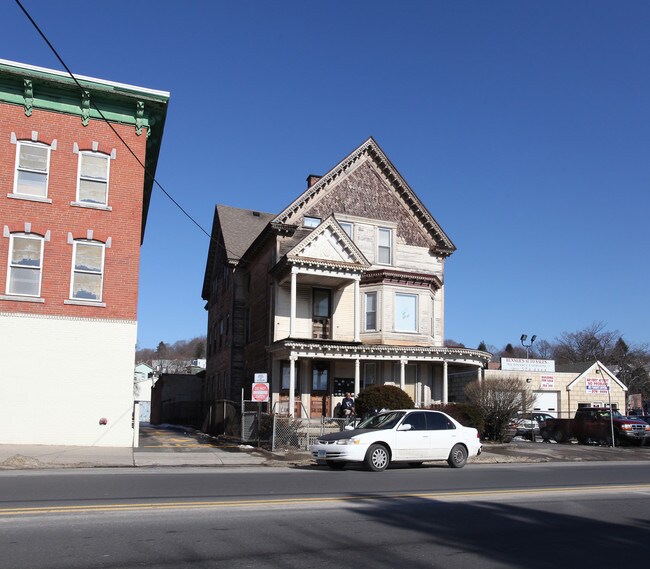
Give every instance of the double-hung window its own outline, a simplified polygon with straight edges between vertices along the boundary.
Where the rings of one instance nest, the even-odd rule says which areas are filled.
[[[90,204],[108,206],[108,193],[110,162],[110,156],[96,152],[79,152],[79,175],[77,197],[77,202]]]
[[[377,292],[370,292],[365,294],[365,327],[364,327],[366,331],[373,331],[377,330]]]
[[[14,189],[14,194],[38,197],[47,199],[50,156],[50,147],[44,144],[25,141],[17,141],[17,148],[16,169]]]
[[[12,235],[10,237],[10,254],[6,288],[7,294],[35,297],[39,297],[41,292],[43,248],[44,239],[40,236],[26,235]]]
[[[340,221],[339,223],[342,229],[343,229],[350,239],[354,240],[353,231],[353,223],[349,222]]]
[[[74,242],[73,255],[73,266],[70,298],[76,300],[102,302],[102,296],[104,269],[105,245],[102,243],[94,241],[83,241],[79,240]]]
[[[418,321],[417,314],[418,308],[417,295],[413,294],[395,293],[395,330],[402,332],[417,332],[418,328]]]
[[[392,230],[387,228],[378,228],[377,233],[377,263],[384,265],[392,265]]]

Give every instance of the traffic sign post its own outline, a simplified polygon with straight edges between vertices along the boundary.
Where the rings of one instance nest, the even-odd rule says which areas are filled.
[[[252,388],[252,392],[251,396],[253,401],[260,402],[268,402],[269,398],[269,387],[268,383],[253,383]]]

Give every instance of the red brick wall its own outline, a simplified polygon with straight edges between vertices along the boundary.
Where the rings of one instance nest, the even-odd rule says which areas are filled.
[[[42,234],[50,230],[50,241],[44,244],[41,296],[45,303],[0,300],[0,312],[13,312],[96,318],[136,320],[144,171],[104,121],[91,119],[87,127],[82,126],[80,117],[34,109],[31,117],[25,116],[23,107],[0,103],[0,295],[5,295],[10,238],[1,237],[4,226],[9,226],[10,231],[24,231],[25,223],[31,223],[32,232]],[[105,242],[109,236],[112,242],[105,255],[103,294],[104,307],[71,305],[64,304],[64,300],[69,299],[72,261],[72,245],[67,244],[69,231],[76,238],[86,238],[87,230],[92,230],[94,239]],[[53,203],[43,203],[6,197],[13,192],[16,145],[11,143],[11,132],[19,139],[31,140],[33,131],[38,131],[38,141],[49,144],[57,139],[57,149],[51,151],[48,197]],[[108,204],[112,212],[69,205],[76,200],[78,155],[72,151],[75,141],[81,150],[91,150],[93,141],[98,142],[98,151],[110,154],[116,148],[116,159],[110,161],[110,171]],[[140,137],[136,135],[134,126],[114,124],[115,128],[144,164],[146,144],[146,129]]]

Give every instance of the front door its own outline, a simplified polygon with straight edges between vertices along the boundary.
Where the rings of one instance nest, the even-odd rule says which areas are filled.
[[[330,390],[330,367],[328,362],[313,361],[312,366],[312,379],[311,392],[310,417],[316,417],[329,416]]]

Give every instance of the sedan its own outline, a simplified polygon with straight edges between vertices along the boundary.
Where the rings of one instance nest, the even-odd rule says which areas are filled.
[[[356,428],[320,436],[316,444],[309,446],[311,456],[319,463],[323,462],[333,469],[343,469],[347,463],[363,463],[367,469],[376,472],[383,471],[391,462],[405,462],[411,465],[420,465],[423,461],[446,460],[451,468],[462,468],[466,463],[468,458],[480,455],[482,448],[478,432],[475,428],[465,427],[448,415],[439,411],[419,410],[392,410],[377,414],[360,423]]]

